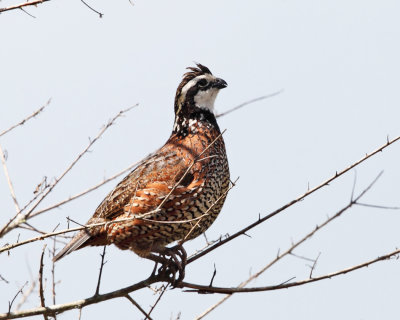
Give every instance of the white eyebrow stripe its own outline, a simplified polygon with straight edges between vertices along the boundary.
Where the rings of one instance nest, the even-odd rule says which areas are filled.
[[[182,89],[181,92],[181,101],[185,101],[186,99],[186,95],[189,89],[196,85],[198,81],[207,77],[206,75],[202,75],[198,76],[189,81]]]

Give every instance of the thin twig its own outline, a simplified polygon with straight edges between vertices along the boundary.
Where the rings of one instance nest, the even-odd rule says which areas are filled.
[[[6,159],[2,148],[0,144],[0,156],[3,168],[7,181],[9,188],[10,193],[14,203],[16,210],[17,213],[20,212],[20,209],[15,193],[11,179],[9,175],[8,169],[6,163]]]
[[[310,271],[309,278],[313,278],[313,271],[315,270],[316,266],[317,263],[321,254],[321,252],[319,252],[318,255],[314,261],[312,266],[310,266]]]
[[[217,273],[215,263],[214,264],[214,269],[212,277],[210,281],[210,282],[209,286],[212,287],[214,279]]]
[[[6,282],[4,283],[9,284],[9,281],[7,280],[0,274],[0,280]]]
[[[18,303],[15,308],[15,311],[19,311],[22,306],[27,300],[30,295],[31,295],[35,288],[37,283],[37,280],[32,280],[31,283],[30,287],[23,293],[22,297]]]
[[[165,293],[168,286],[168,284],[164,286],[163,287],[162,291],[156,301],[153,305],[150,310],[146,316],[146,318],[144,320],[150,319],[150,315],[155,308],[158,303],[161,299],[164,294]]]
[[[147,319],[152,320],[152,319],[140,305],[128,294],[125,297],[135,306],[136,306],[141,313],[146,316]]]
[[[36,201],[37,198],[42,195],[45,190],[50,186],[46,184],[46,186],[38,192],[35,195],[31,200],[26,203],[24,207],[11,218],[3,227],[0,231],[0,238],[1,238],[3,234],[7,229],[11,223],[13,223],[18,216],[22,216],[22,212],[35,201]],[[26,221],[23,223],[27,224]],[[19,226],[20,228],[20,225]]]
[[[259,97],[242,103],[237,106],[230,109],[224,112],[220,113],[216,115],[216,118],[224,116],[241,108],[245,106],[259,101],[273,97],[283,92],[283,89],[279,90],[270,94]]]
[[[362,203],[357,203],[357,205],[366,207],[382,209],[391,210],[400,210],[400,207],[394,206],[385,206],[377,205]]]
[[[16,128],[16,127],[21,126],[31,119],[35,117],[40,113],[50,104],[51,100],[51,97],[44,105],[37,110],[35,111],[29,116],[25,118],[18,123],[14,125],[0,133],[0,137],[11,131]],[[29,5],[27,1],[24,5]],[[48,0],[43,0],[45,1],[41,1],[39,2],[50,1]],[[1,14],[2,10],[0,7],[0,12]]]
[[[31,14],[22,7],[19,9],[29,16],[36,19],[36,17],[35,16]]]
[[[23,294],[23,289],[28,283],[28,282],[27,280],[24,284],[18,291],[13,298],[8,304],[9,304],[8,313],[4,315],[7,315],[11,313],[11,309],[13,304],[15,300],[19,294]]]
[[[100,19],[101,18],[105,15],[104,14],[96,10],[85,2],[86,1],[82,0],[80,1],[91,10],[99,15]]]
[[[46,246],[45,244],[42,250],[40,261],[39,274],[39,293],[41,305],[41,307],[45,308],[45,301],[43,289],[43,259]],[[47,314],[43,313],[44,320],[48,320]]]
[[[53,244],[51,252],[51,256],[52,266],[51,270],[52,278],[52,301],[53,305],[56,304],[56,291],[55,286],[56,288],[55,271],[55,263],[54,258],[56,254],[56,237],[57,239],[56,235],[53,239]],[[58,228],[59,224],[57,224],[57,225],[53,230],[53,232]],[[56,320],[56,317],[54,313],[54,319]]]
[[[314,259],[309,258],[293,253],[294,252],[290,252],[290,255],[300,259],[305,260],[310,262],[314,262],[316,260]],[[278,255],[279,257],[279,254]]]
[[[99,273],[97,285],[95,293],[95,296],[99,295],[100,286],[102,274],[103,268],[107,261],[104,261],[105,256],[106,252],[106,246],[104,246],[103,249],[103,251],[101,255],[101,263]]]

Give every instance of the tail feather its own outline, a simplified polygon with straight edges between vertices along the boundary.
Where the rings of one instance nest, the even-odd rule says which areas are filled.
[[[54,262],[59,260],[65,256],[76,250],[77,250],[85,246],[85,242],[89,240],[91,236],[90,235],[86,230],[82,230],[56,255],[53,259]]]

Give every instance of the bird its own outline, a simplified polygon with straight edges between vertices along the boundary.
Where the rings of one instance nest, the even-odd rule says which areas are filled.
[[[150,259],[158,263],[174,262],[181,273],[187,256],[182,244],[186,241],[193,239],[204,233],[214,221],[223,207],[230,186],[230,173],[225,144],[214,111],[214,104],[219,91],[227,86],[227,81],[214,76],[206,66],[196,63],[196,67],[189,67],[177,89],[174,102],[175,119],[171,135],[162,147],[142,160],[102,201],[86,224],[90,226],[77,233],[72,239],[52,260],[57,261],[74,251],[89,246],[116,245],[119,249],[132,251],[141,257]],[[173,247],[167,246],[175,242],[179,244]],[[134,140],[129,143],[134,145]]]

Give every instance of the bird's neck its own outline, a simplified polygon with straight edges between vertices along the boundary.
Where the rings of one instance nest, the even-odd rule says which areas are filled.
[[[196,134],[200,129],[201,131],[208,130],[215,130],[220,131],[215,117],[214,113],[207,109],[200,108],[194,105],[189,106],[175,107],[176,112],[175,116],[175,120],[173,129],[173,133],[181,137],[185,137],[189,134]]]

